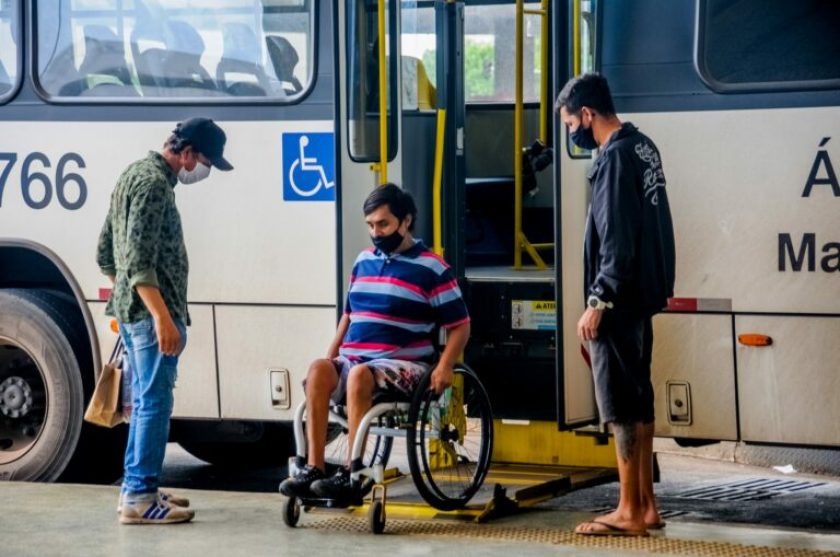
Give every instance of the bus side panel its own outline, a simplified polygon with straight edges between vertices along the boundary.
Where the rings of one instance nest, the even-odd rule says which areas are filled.
[[[172,416],[188,418],[219,418],[218,387],[214,346],[214,337],[213,308],[208,305],[190,305],[191,326],[187,329],[187,347],[179,361],[176,385],[174,392],[175,402]]]
[[[213,342],[213,322],[212,307],[208,305],[189,305],[192,324],[187,330],[187,347],[179,359],[178,372],[174,394],[173,417],[219,419],[216,364]],[[110,323],[114,319],[105,315],[105,302],[88,304],[97,329],[100,351],[104,363],[113,351],[117,341],[117,333],[113,332]]]
[[[737,440],[737,423],[734,363],[730,315],[660,314],[653,319],[654,339],[652,380],[655,396],[656,436],[729,440]]]
[[[193,302],[303,304],[334,304],[336,288],[335,267],[335,205],[328,201],[284,201],[284,167],[300,155],[282,152],[282,138],[285,133],[333,132],[334,124],[330,119],[317,121],[219,122],[229,137],[224,153],[236,168],[231,172],[212,171],[209,178],[200,184],[176,186],[175,192],[190,261],[189,299]],[[12,167],[0,159],[0,173],[7,173],[2,193],[1,237],[21,237],[43,245],[55,252],[74,274],[88,300],[99,300],[99,289],[111,287],[107,278],[101,274],[95,262],[97,240],[108,210],[110,197],[119,176],[130,163],[146,156],[149,150],[159,150],[173,127],[172,122],[28,122],[2,125],[6,135],[0,134],[0,151],[17,156]],[[84,196],[80,197],[79,181],[70,175],[77,174],[84,182]],[[310,153],[306,156],[333,157],[332,153]],[[79,157],[60,164],[69,154]],[[296,280],[295,272],[308,280]]]
[[[296,307],[218,306],[216,312],[220,392],[221,396],[221,418],[273,420],[291,420],[296,407],[303,399],[302,382],[312,360],[325,357],[329,345],[335,334],[335,307]],[[270,370],[288,370],[290,391],[287,405],[275,405],[272,401]]]
[[[820,182],[806,189],[819,152],[833,162],[840,160],[840,141],[818,146],[835,131],[840,109],[830,107],[739,111],[628,114],[623,118],[634,123],[655,142],[661,152],[676,239],[676,297],[730,299],[733,312],[809,313],[840,314],[840,297],[836,296],[838,276],[836,250],[840,250],[837,221],[840,198],[829,184]],[[821,162],[816,171],[817,182],[828,177],[826,167]]]
[[[840,406],[837,401],[837,394],[840,390],[840,375],[837,370],[840,359],[840,318],[756,316],[736,316],[736,331],[738,335],[753,333],[768,335],[773,339],[772,345],[760,347],[737,345],[738,385],[742,438],[746,441],[835,446],[840,446]]]
[[[282,149],[284,134],[334,133],[333,121],[318,121],[248,122],[221,122],[228,135],[226,156],[236,168],[231,172],[212,171],[213,184],[177,185],[178,206],[183,219],[185,239],[190,258],[189,300],[202,302],[296,304],[334,304],[336,288],[335,259],[335,207],[333,202],[306,199],[290,200],[283,186],[290,181],[288,169],[300,156],[298,149],[289,154]],[[316,164],[327,165],[334,153],[312,148],[304,152],[306,157],[316,158]]]

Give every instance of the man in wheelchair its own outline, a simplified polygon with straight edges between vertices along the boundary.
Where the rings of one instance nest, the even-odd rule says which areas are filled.
[[[453,366],[467,343],[470,332],[470,318],[458,284],[448,264],[411,235],[416,216],[415,203],[410,195],[394,184],[386,184],[375,189],[364,202],[363,210],[374,247],[361,252],[354,263],[344,311],[326,358],[316,360],[311,364],[304,385],[306,400],[307,465],[281,483],[280,490],[285,496],[304,498],[317,497],[344,500],[359,499],[362,488],[351,483],[350,454],[360,422],[372,405],[374,394],[382,390],[401,393],[410,397],[423,376],[435,365],[430,378],[431,388],[439,394],[452,384]],[[347,405],[348,453],[345,463],[331,476],[326,475],[325,456],[330,403]],[[448,341],[437,362],[433,364],[437,353],[432,335],[440,326],[448,331]]]

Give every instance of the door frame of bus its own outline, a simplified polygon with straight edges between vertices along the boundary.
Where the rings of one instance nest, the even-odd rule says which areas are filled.
[[[464,249],[466,164],[464,151],[466,111],[464,73],[464,30],[465,0],[437,0],[435,4],[437,98],[438,103],[433,192],[434,247],[447,259],[459,281],[465,281],[465,258]],[[516,489],[511,498],[503,486],[496,483],[490,500],[485,505],[470,505],[461,511],[441,512],[417,503],[389,500],[388,509],[393,512],[432,518],[451,516],[470,517],[477,523],[512,513],[575,489],[615,479],[612,447],[593,447],[590,439],[585,443],[572,432],[559,433],[556,424],[541,422],[528,427],[528,433],[507,438],[523,447],[516,452],[523,457],[503,464],[503,469],[495,480],[503,482],[512,481]],[[529,461],[531,440],[534,435],[544,440],[540,452],[543,457],[549,452],[556,455],[556,465],[540,468],[541,461]],[[547,86],[542,96],[545,124],[541,131],[547,134]],[[372,503],[367,502],[359,507],[351,507],[350,512],[366,513]],[[380,130],[387,129],[387,112],[380,110]],[[557,372],[562,373],[562,346],[558,346]],[[560,284],[559,265],[555,265],[556,285]],[[559,303],[561,288],[555,288],[555,298]],[[555,258],[559,253],[559,242],[554,242]],[[394,87],[398,77],[392,74],[389,80]],[[562,322],[561,312],[557,312],[558,330]],[[519,478],[522,464],[528,470]],[[555,163],[555,184],[559,176]],[[557,215],[557,230],[559,235],[559,211]],[[544,436],[551,431],[555,434],[550,438]],[[494,476],[488,475],[487,482],[493,481]],[[385,73],[380,63],[380,77]],[[556,126],[553,140],[558,140]],[[494,430],[501,423],[494,420]],[[558,405],[563,405],[562,398],[558,398]],[[384,3],[379,0],[379,10]],[[375,162],[371,169],[377,171]],[[385,83],[380,78],[380,87]]]

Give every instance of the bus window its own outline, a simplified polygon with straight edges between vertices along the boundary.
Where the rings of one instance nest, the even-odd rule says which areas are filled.
[[[311,83],[314,57],[314,0],[56,0],[56,7],[49,10],[41,6],[36,10],[38,83],[43,94],[49,98],[71,99],[120,98],[217,100],[221,98],[290,102],[302,95]]]
[[[700,0],[696,48],[697,66],[704,81],[714,90],[720,92],[782,90],[798,90],[840,87],[840,2],[829,0],[799,0],[795,2],[776,2],[768,3],[764,0]]]
[[[20,58],[18,37],[20,28],[20,9],[19,0],[0,0],[0,102],[4,101],[13,93],[16,88],[20,74],[19,64]]]
[[[515,88],[514,76],[515,70],[514,45],[515,35],[515,3],[483,2],[478,1],[466,3],[464,19],[464,80],[466,103],[513,103]],[[436,72],[435,17],[433,4],[421,1],[404,1],[402,5],[402,55],[421,61],[423,69],[431,84],[435,86]],[[525,102],[538,102],[540,79],[540,19],[526,14],[525,19],[523,87]],[[526,8],[538,8],[538,0],[526,0]]]
[[[401,6],[401,60],[402,106],[403,110],[434,110],[437,106],[436,69],[436,36],[434,3],[427,0],[403,0]]]
[[[347,0],[347,50],[348,142],[350,157],[357,162],[371,162],[380,160],[379,105],[379,53],[377,0]],[[393,113],[393,107],[397,106],[396,88],[392,86],[397,69],[396,58],[391,54],[396,52],[396,35],[390,31],[396,28],[393,0],[386,0],[385,30],[386,74],[386,100],[388,123],[388,161],[396,157],[397,141],[397,121]]]
[[[464,81],[466,102],[513,103],[515,94],[515,48],[515,4],[494,4],[468,3],[465,9],[464,24]],[[525,102],[539,102],[540,68],[540,18],[526,14],[524,19],[523,92]],[[526,8],[539,7],[530,2],[526,2]]]
[[[572,14],[571,21],[572,28],[570,33],[571,41],[570,55],[571,61],[570,66],[573,76],[596,72],[596,0],[572,0],[571,5]],[[581,148],[573,144],[568,138],[568,130],[566,130],[567,136],[567,148],[569,155],[573,158],[587,159],[592,157],[592,152]]]

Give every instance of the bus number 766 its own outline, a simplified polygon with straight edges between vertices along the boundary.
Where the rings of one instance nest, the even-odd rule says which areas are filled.
[[[54,193],[57,200],[62,207],[68,210],[77,210],[85,204],[87,197],[87,185],[82,175],[72,172],[65,172],[66,165],[71,162],[75,163],[78,168],[86,168],[84,160],[78,153],[66,153],[60,158],[56,167],[54,181],[45,172],[33,171],[33,163],[40,163],[44,169],[51,168],[51,162],[46,154],[39,152],[31,152],[24,160],[21,167],[20,179],[21,193],[25,204],[33,209],[43,209],[51,203]],[[4,164],[0,172],[0,207],[2,207],[3,197],[10,174],[18,159],[18,153],[4,152],[0,154],[0,164]],[[72,193],[72,189],[68,188],[68,184],[75,184],[78,190],[74,200],[67,193]]]

